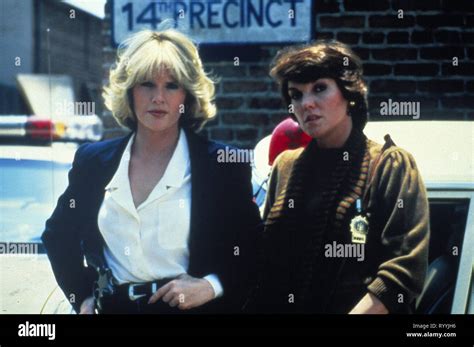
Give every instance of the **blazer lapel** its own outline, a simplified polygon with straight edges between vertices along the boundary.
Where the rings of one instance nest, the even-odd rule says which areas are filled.
[[[115,173],[118,167],[123,153],[132,134],[132,132],[126,136],[119,138],[115,144],[99,155],[98,160],[98,170],[97,175],[101,178],[99,179],[100,185],[100,189],[103,190],[107,184],[111,180]]]
[[[98,214],[105,195],[105,187],[112,178],[117,169],[124,150],[132,133],[104,144],[104,148],[100,149],[96,156],[96,161],[92,163],[89,167],[90,172],[89,177],[92,186],[91,195],[89,199],[91,203],[87,208],[90,214],[86,219],[88,221],[85,226],[84,231],[84,237],[85,247],[91,252],[102,254],[102,248],[105,243],[99,230],[98,225]]]

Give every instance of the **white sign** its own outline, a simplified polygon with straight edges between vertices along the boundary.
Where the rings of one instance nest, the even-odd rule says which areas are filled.
[[[249,44],[295,42],[302,42],[309,41],[311,37],[312,0],[164,0],[160,1],[142,0],[113,0],[112,25],[112,35],[115,46],[119,44],[130,34],[144,28],[157,29],[162,21],[166,19],[171,19],[174,27],[188,35],[199,43],[212,44]]]

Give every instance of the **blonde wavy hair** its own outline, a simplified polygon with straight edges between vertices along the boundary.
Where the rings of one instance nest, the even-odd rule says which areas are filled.
[[[186,91],[185,111],[180,120],[180,126],[189,128],[195,131],[199,131],[205,123],[216,115],[215,96],[215,85],[216,81],[205,72],[195,44],[185,35],[173,29],[168,29],[161,31],[141,30],[128,38],[118,47],[116,64],[110,70],[109,84],[104,87],[103,95],[106,105],[120,125],[135,132],[137,125],[137,121],[133,106],[132,90],[135,85],[152,80],[160,70],[167,69],[173,77]]]

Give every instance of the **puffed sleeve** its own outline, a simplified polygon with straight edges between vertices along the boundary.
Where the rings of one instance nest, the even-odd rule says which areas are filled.
[[[82,209],[81,192],[84,188],[85,172],[83,150],[88,145],[83,145],[76,152],[71,170],[68,175],[69,180],[67,189],[60,197],[53,213],[50,218],[46,221],[45,229],[42,235],[42,241],[46,249],[52,268],[54,274],[59,285],[74,308],[78,312],[81,304],[85,298],[92,295],[92,284],[89,279],[90,275],[83,265],[83,258],[80,241],[79,231],[77,227],[78,223],[81,219]]]
[[[368,289],[374,295],[393,313],[409,312],[409,308],[412,302],[422,291],[428,263],[429,233],[429,207],[426,190],[414,159],[411,154],[399,148],[391,148],[385,152],[374,174],[374,179],[370,194],[369,209],[373,211],[380,230],[376,233],[378,246],[382,261],[378,268],[376,278],[369,284]]]

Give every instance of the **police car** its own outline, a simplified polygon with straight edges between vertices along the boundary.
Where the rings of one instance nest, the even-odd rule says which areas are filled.
[[[426,314],[445,313],[461,314],[466,313],[474,314],[474,278],[473,274],[474,234],[474,121],[393,121],[391,122],[369,122],[364,131],[367,137],[379,143],[384,143],[384,135],[389,134],[396,144],[413,154],[427,189],[430,206],[430,222],[431,232],[429,256],[429,268],[423,292],[417,302],[417,312]],[[260,141],[255,148],[252,179],[255,199],[258,204],[263,206],[267,185],[267,179],[271,168],[269,164],[276,155],[272,145],[284,140],[274,141],[274,135],[281,137],[282,131],[274,131],[273,136],[269,135]],[[285,135],[291,134],[291,129],[287,126],[282,130]],[[304,142],[304,139],[299,138],[289,143]]]
[[[40,239],[46,219],[52,214],[58,198],[66,188],[68,181],[67,174],[70,168],[77,148],[81,142],[101,140],[102,136],[102,122],[97,116],[71,116],[53,120],[34,116],[0,116],[0,313],[69,313],[72,309],[56,282]]]

